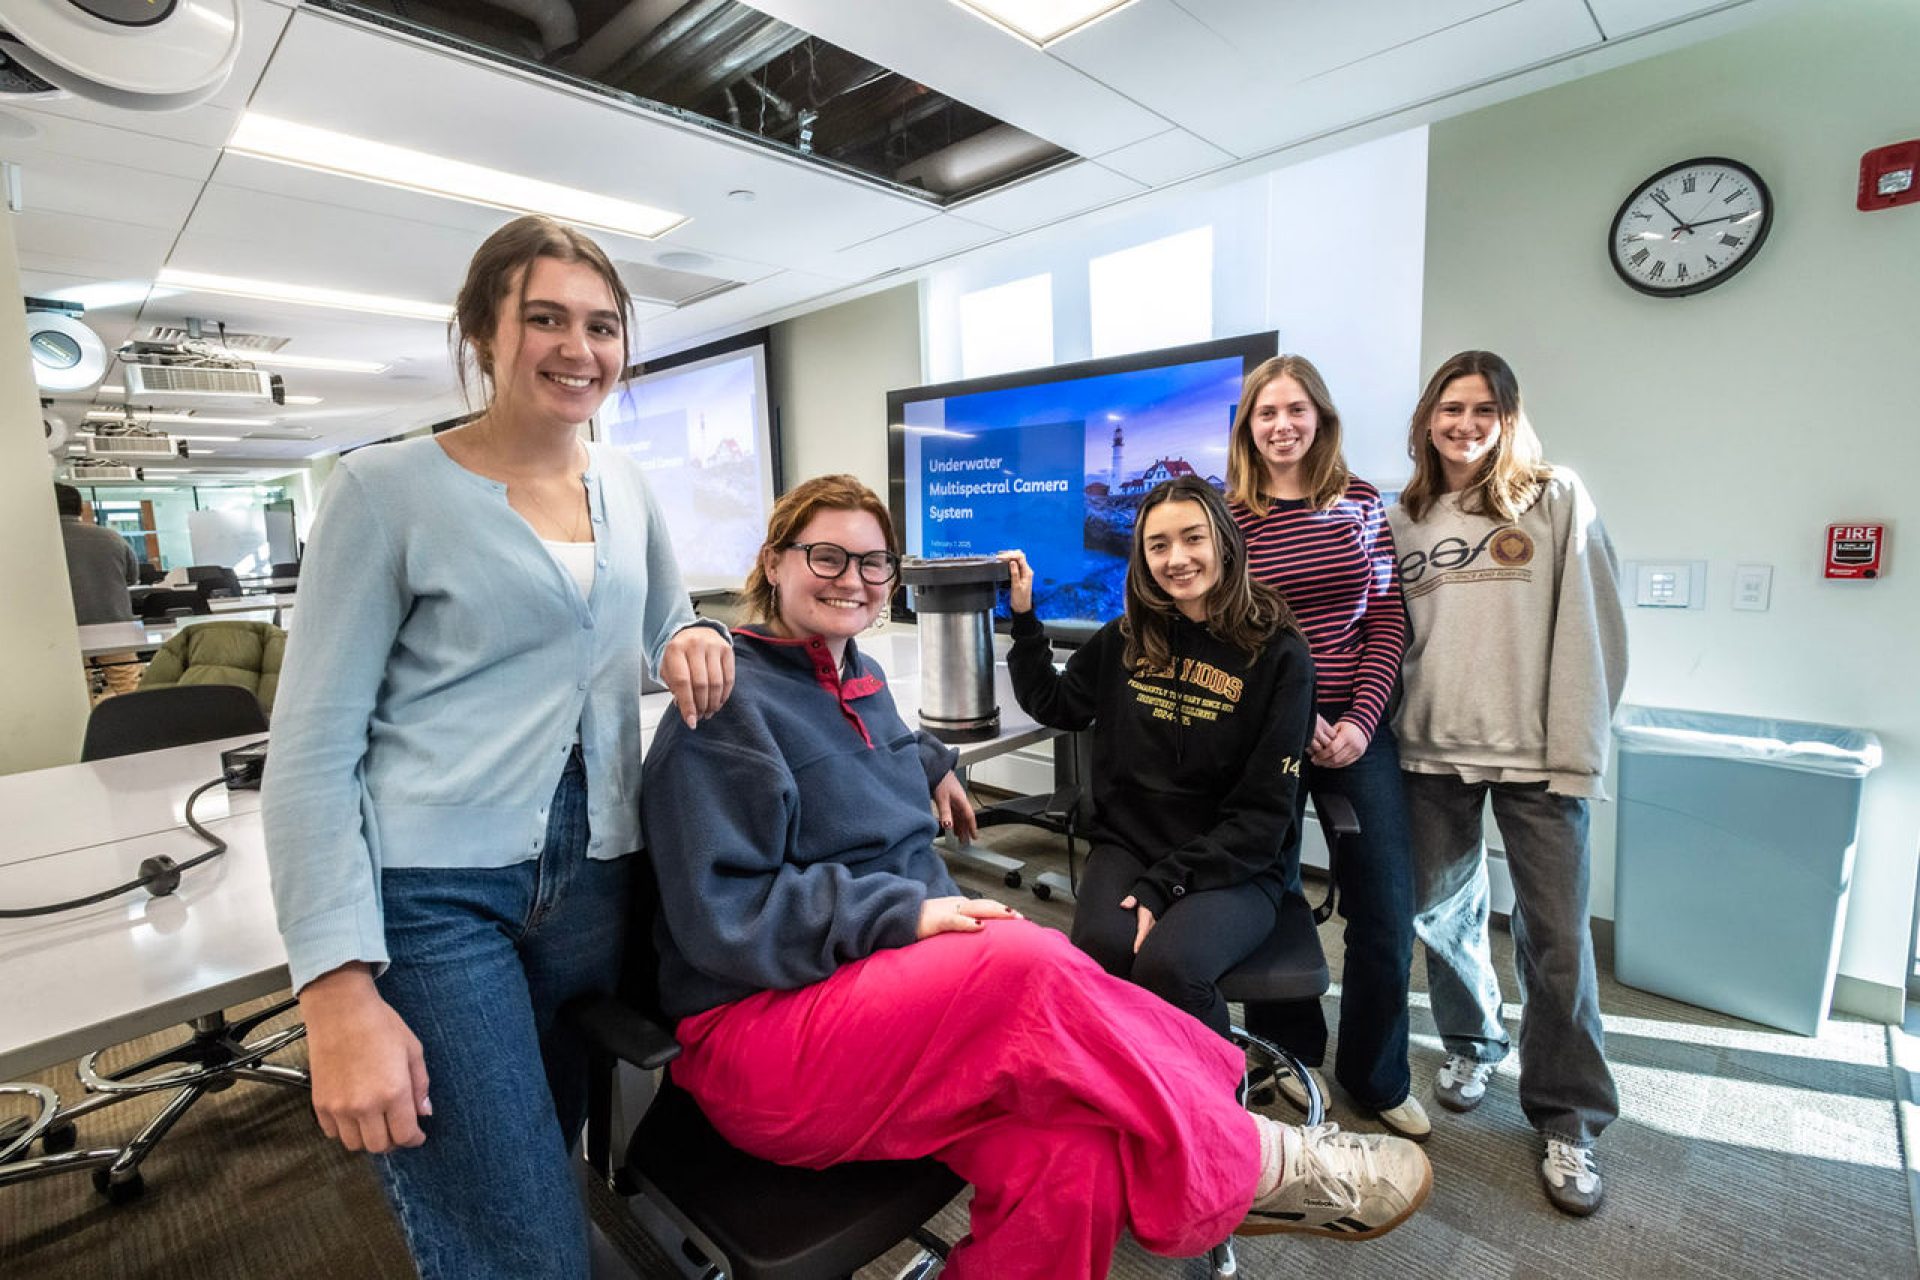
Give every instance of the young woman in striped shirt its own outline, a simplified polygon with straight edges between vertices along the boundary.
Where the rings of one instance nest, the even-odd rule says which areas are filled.
[[[1380,495],[1372,485],[1350,474],[1342,454],[1339,418],[1320,372],[1303,356],[1283,355],[1264,362],[1246,380],[1231,438],[1227,479],[1233,514],[1247,542],[1250,573],[1282,591],[1308,639],[1317,672],[1317,716],[1298,804],[1311,792],[1343,794],[1356,810],[1362,832],[1336,866],[1340,905],[1348,923],[1335,1077],[1355,1101],[1400,1135],[1422,1141],[1431,1131],[1424,1109],[1409,1093],[1408,994],[1413,908],[1411,857],[1396,742],[1387,709],[1408,637],[1393,545]],[[1317,1065],[1324,1057],[1328,1028],[1318,1002],[1256,1006],[1248,1011],[1250,1026]],[[1287,1081],[1282,1090],[1304,1104],[1305,1092]]]

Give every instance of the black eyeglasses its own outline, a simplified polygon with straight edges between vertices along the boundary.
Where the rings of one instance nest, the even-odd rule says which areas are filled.
[[[841,577],[850,561],[857,563],[860,578],[868,584],[883,585],[893,580],[899,573],[900,558],[890,551],[878,550],[857,555],[836,544],[825,542],[787,544],[788,548],[803,551],[809,569],[818,577],[831,580]]]

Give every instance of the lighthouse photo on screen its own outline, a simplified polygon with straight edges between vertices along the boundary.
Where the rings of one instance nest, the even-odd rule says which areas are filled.
[[[890,396],[896,445],[895,491],[908,554],[927,556],[980,555],[1015,547],[1025,551],[1036,573],[1035,609],[1047,622],[1094,626],[1119,615],[1124,609],[1124,576],[1135,517],[1144,494],[1166,479],[1195,474],[1224,492],[1230,429],[1248,359],[1243,354],[1211,351],[1197,359],[1074,376],[1073,366],[1011,386],[953,384]]]

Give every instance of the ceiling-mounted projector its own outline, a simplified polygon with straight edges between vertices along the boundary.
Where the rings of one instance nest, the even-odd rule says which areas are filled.
[[[140,467],[119,463],[89,459],[73,459],[66,466],[66,478],[69,482],[83,485],[97,482],[121,480],[134,481],[144,479],[143,472]]]
[[[104,105],[131,110],[179,110],[205,102],[225,84],[241,46],[241,16],[237,0],[13,0],[0,15],[0,53],[27,72],[53,86]]]
[[[37,386],[46,393],[70,393],[91,387],[103,379],[107,366],[107,352],[99,337],[69,309],[58,311],[33,311],[34,301],[29,298],[27,320],[28,342]]]
[[[84,437],[88,458],[135,462],[149,462],[173,460],[186,454],[178,440],[163,433],[136,431],[123,433],[96,433]]]
[[[124,368],[127,401],[153,407],[194,403],[212,398],[243,404],[271,404],[284,402],[284,388],[276,389],[276,376],[251,368],[177,364],[131,363]]]

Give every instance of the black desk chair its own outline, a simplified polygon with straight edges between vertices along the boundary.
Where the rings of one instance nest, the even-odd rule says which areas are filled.
[[[617,1194],[643,1197],[667,1217],[693,1247],[727,1280],[822,1280],[855,1272],[906,1239],[922,1249],[900,1280],[936,1276],[949,1248],[923,1225],[965,1188],[964,1182],[936,1160],[855,1162],[818,1171],[772,1164],[737,1150],[712,1127],[691,1097],[662,1074],[658,1091],[615,1162],[611,1099],[617,1061],[649,1070],[661,1068],[680,1053],[656,1008],[657,962],[651,942],[654,900],[650,874],[635,892],[635,911],[622,996],[589,996],[571,1003],[565,1012],[589,1041],[589,1108],[586,1146],[589,1163]]]
[[[307,1071],[266,1062],[265,1058],[304,1037],[304,1026],[298,1023],[255,1035],[260,1028],[291,1010],[297,1002],[289,999],[230,1023],[221,1010],[191,1019],[187,1039],[124,1067],[108,1070],[100,1062],[107,1049],[86,1054],[76,1068],[87,1097],[61,1108],[49,1090],[41,1090],[41,1115],[30,1123],[0,1126],[0,1186],[59,1173],[91,1170],[94,1187],[116,1205],[131,1200],[145,1191],[141,1164],[167,1132],[206,1094],[221,1092],[242,1080],[304,1090],[310,1087]],[[137,691],[104,700],[90,714],[81,759],[91,761],[251,733],[265,733],[267,725],[258,701],[248,689],[226,685],[192,685]],[[170,1094],[163,1108],[123,1146],[77,1151],[75,1121],[95,1111],[154,1092]],[[35,1160],[19,1159],[36,1138],[45,1154]]]
[[[186,570],[188,581],[204,594],[212,596],[238,596],[243,593],[236,571],[229,566],[203,565],[189,566]]]
[[[156,588],[145,593],[135,602],[139,617],[144,620],[163,620],[176,613],[210,614],[210,607],[200,591],[163,588]]]
[[[246,734],[267,732],[267,720],[256,695],[240,686],[207,684],[145,689],[102,700],[90,713],[80,760],[91,761]]]

